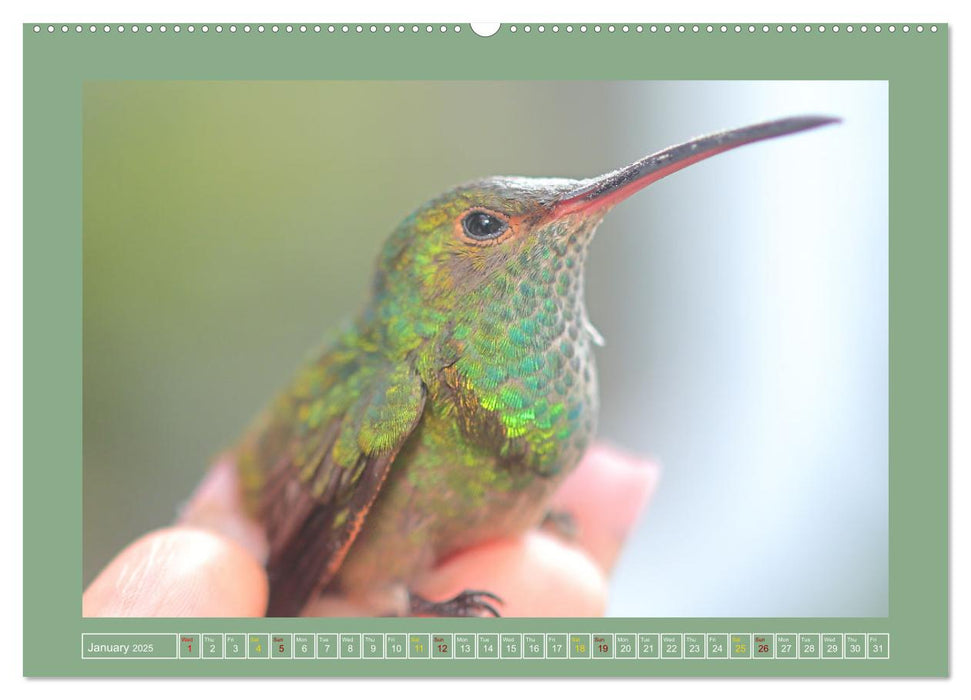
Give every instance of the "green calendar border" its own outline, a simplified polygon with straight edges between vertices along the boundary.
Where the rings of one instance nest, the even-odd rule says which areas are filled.
[[[337,27],[335,32],[280,28],[231,32],[226,24],[177,33],[127,24],[123,33],[59,25],[24,25],[24,674],[31,676],[239,676],[301,675],[378,676],[809,676],[939,676],[948,674],[948,33],[947,25],[871,25],[837,25],[785,25],[782,32],[762,24],[694,29],[694,25],[630,25],[629,32],[559,27],[559,32],[503,28],[489,39],[476,36],[467,25],[417,33]],[[888,618],[444,620],[410,619],[267,620],[81,619],[81,273],[81,90],[85,80],[402,80],[419,79],[551,80],[840,79],[889,81],[890,114],[890,280],[889,295],[890,613]],[[81,633],[179,633],[189,629],[200,632],[560,632],[889,633],[893,652],[890,660],[702,660],[330,661],[82,660],[78,652]]]

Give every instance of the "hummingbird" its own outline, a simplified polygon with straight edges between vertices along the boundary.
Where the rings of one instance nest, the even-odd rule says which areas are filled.
[[[593,347],[603,342],[591,323],[584,302],[584,265],[589,245],[603,216],[614,206],[650,184],[692,164],[738,146],[839,122],[827,116],[798,116],[702,136],[655,153],[599,177],[584,179],[517,177],[491,177],[460,185],[426,202],[396,226],[379,255],[369,302],[334,342],[310,360],[244,436],[234,451],[247,510],[265,527],[269,547],[266,564],[270,585],[267,616],[295,617],[311,599],[325,592],[338,593],[379,615],[498,616],[502,601],[489,591],[467,590],[445,601],[428,601],[410,590],[416,578],[453,553],[490,540],[519,535],[544,521],[552,494],[577,465],[597,429],[598,391]]]

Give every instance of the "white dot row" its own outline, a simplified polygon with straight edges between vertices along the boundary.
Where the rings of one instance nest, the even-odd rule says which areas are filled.
[[[325,32],[332,33],[377,33],[381,31],[388,33],[395,31],[402,33],[409,31],[416,33],[423,31],[430,33],[437,31],[444,33],[451,31],[457,33],[462,31],[461,26],[403,25],[330,25],[261,25],[160,25],[156,27],[149,25],[102,25],[90,25],[86,28],[83,25],[46,25],[47,33],[68,32],[82,33],[86,30],[90,33],[102,32],[107,33],[113,32],[122,33],[126,32],[137,33],[141,31],[148,33],[155,31],[162,33],[170,32],[177,33],[185,32],[192,33],[198,31],[204,33],[213,32],[274,33],[284,32],[289,33]],[[46,28],[40,25],[33,25],[33,31],[38,34]]]
[[[640,33],[647,31],[654,33],[660,32],[697,33],[729,33],[757,33],[784,32],[797,33],[801,31],[805,33],[815,32],[824,33],[828,31],[838,33],[842,30],[849,33],[854,32],[854,25],[833,25],[828,28],[824,25],[813,26],[785,25],[712,25],[707,25],[629,25],[592,25],[592,32],[601,33],[605,28],[608,33],[619,31],[626,33],[633,32]],[[871,27],[873,32],[880,33],[885,29],[880,25],[859,25],[859,32],[866,33]],[[588,32],[588,25],[579,25],[576,29],[570,24],[563,28],[568,33],[578,31],[582,33]],[[898,29],[897,25],[888,25],[885,30],[894,34]],[[899,29],[906,34],[913,28],[909,25],[901,25]],[[914,25],[913,29],[919,32],[925,31],[924,25]],[[549,28],[554,34],[560,31],[559,25],[554,25]],[[542,24],[535,28],[537,32],[543,33],[547,30]],[[524,25],[521,30],[527,33],[532,31],[531,25]],[[516,25],[512,25],[507,29],[513,33],[520,31]],[[939,27],[932,25],[928,28],[932,32],[937,32]]]
[[[45,30],[49,34],[74,32],[103,33],[173,32],[177,34],[182,32],[249,33],[308,33],[405,33],[462,32],[460,25],[241,25],[159,25],[155,27],[151,25],[90,25],[86,27],[80,25],[33,25],[33,33],[40,33]],[[860,25],[856,28],[852,25],[752,25],[708,25],[549,25],[511,25],[506,29],[512,33],[523,32],[582,33],[593,32],[650,33],[751,33],[796,33],[855,32],[894,33],[898,31],[898,25]],[[899,31],[909,33],[912,29],[920,34],[925,31],[925,25],[899,25]],[[927,28],[931,32],[938,32],[938,26],[932,24]]]

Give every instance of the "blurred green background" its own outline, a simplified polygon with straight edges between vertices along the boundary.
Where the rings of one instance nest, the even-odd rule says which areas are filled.
[[[84,533],[84,584],[131,538],[170,522],[218,452],[230,445],[329,330],[356,311],[367,295],[374,258],[389,231],[420,202],[458,183],[490,174],[589,177],[700,133],[805,111],[865,116],[884,130],[864,134],[874,154],[885,148],[885,87],[861,84],[284,82],[94,82],[84,88]],[[748,147],[651,187],[609,216],[592,250],[587,283],[591,318],[609,341],[599,354],[603,437],[658,457],[666,468],[658,498],[632,540],[615,582],[612,614],[884,615],[886,602],[886,432],[885,218],[839,214],[861,207],[855,193],[863,189],[876,213],[885,205],[885,164],[863,148],[867,176],[857,179],[852,149],[861,147],[851,118],[846,128]],[[792,528],[756,547],[741,537],[737,572],[712,559],[735,545],[721,539],[726,517],[762,497],[787,509]],[[802,545],[807,566],[858,582],[850,592],[799,575],[800,586],[767,596],[749,588],[753,560],[785,572],[793,538],[811,532],[816,542]],[[766,492],[766,465],[780,465],[780,454],[765,447],[767,434],[792,445],[792,436],[738,413],[746,405],[812,435],[819,450],[799,453],[807,463],[774,470],[777,492]],[[779,308],[791,274],[815,263],[819,268],[789,292],[816,299],[837,264],[815,331],[802,320],[795,331]],[[781,254],[765,243],[797,219],[832,246],[808,255],[799,233]],[[820,361],[865,381],[836,389],[860,400],[847,409],[844,395],[819,395]],[[816,500],[796,509],[779,498],[805,499],[826,492],[828,525],[820,529]],[[790,161],[811,162],[807,184],[787,182]],[[862,428],[848,434],[831,420],[834,411],[849,411]],[[720,565],[732,583],[702,584],[699,572]],[[845,173],[820,178],[839,152]],[[860,313],[842,321],[831,310],[848,306]],[[795,205],[768,191],[784,184]],[[806,412],[806,396],[830,411]],[[783,383],[792,376],[802,379],[795,395]],[[770,217],[763,204],[779,204]]]
[[[600,158],[603,141],[577,135],[602,132],[621,95],[608,85],[464,84],[342,82],[327,83],[131,82],[87,84],[84,96],[84,338],[85,582],[137,532],[170,522],[216,452],[229,445],[330,329],[356,311],[367,295],[375,256],[390,230],[419,203],[461,181],[488,174],[583,174],[583,165],[619,163],[626,155]]]

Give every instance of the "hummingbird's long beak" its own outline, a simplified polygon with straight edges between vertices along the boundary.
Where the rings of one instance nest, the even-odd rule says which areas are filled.
[[[599,177],[582,180],[577,188],[563,195],[552,208],[552,219],[572,213],[592,214],[604,211],[650,184],[692,164],[728,150],[753,142],[777,137],[838,122],[839,118],[823,116],[800,116],[762,123],[703,136],[652,154],[627,166]]]

